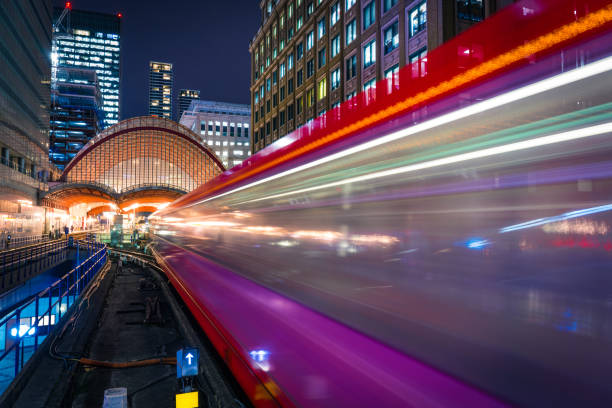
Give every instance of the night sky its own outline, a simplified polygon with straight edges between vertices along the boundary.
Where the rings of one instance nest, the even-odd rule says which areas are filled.
[[[148,114],[147,104],[148,94],[148,65],[151,60],[174,63],[174,108],[176,113],[176,100],[179,88],[201,89],[201,99],[249,104],[250,60],[248,45],[262,22],[258,0],[164,0],[72,0],[73,9],[123,14],[122,25],[122,98],[121,119]],[[64,7],[65,1],[53,0],[54,5]]]

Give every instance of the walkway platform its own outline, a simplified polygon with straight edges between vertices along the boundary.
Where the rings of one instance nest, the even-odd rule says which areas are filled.
[[[125,368],[112,368],[87,365],[77,362],[81,358],[118,363],[150,359],[175,357],[177,349],[194,346],[200,348],[200,372],[195,384],[200,393],[200,407],[249,407],[247,400],[208,341],[184,311],[178,297],[158,272],[138,261],[124,263],[123,271],[117,271],[116,263],[100,279],[96,290],[91,292],[88,308],[76,308],[28,364],[0,401],[0,406],[29,407],[102,407],[105,388],[127,387],[129,406],[133,408],[158,406],[173,407],[178,389],[175,365],[162,364]]]

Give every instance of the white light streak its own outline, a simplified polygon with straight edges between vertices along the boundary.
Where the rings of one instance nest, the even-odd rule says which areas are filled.
[[[317,186],[292,191],[247,201],[245,203],[253,202],[296,194],[304,193],[348,184],[360,182],[437,167],[452,164],[523,150],[599,135],[612,132],[612,123],[608,122],[603,124],[578,129],[533,139],[485,149],[415,164],[367,174]]]
[[[600,60],[523,87],[435,118],[391,133],[373,140],[324,157],[231,190],[205,199],[189,205],[187,207],[207,202],[243,190],[333,161],[425,131],[463,119],[530,97],[612,70],[612,56]],[[385,172],[373,173],[381,176],[367,175],[344,181],[329,184],[324,186],[340,185],[356,181],[361,181],[384,176],[383,173],[393,172],[406,167]],[[481,152],[507,148],[518,144],[513,144],[466,154],[471,155]],[[285,195],[308,191],[325,187],[320,186],[284,194]],[[528,143],[547,138],[547,137],[519,143]],[[468,160],[464,158],[453,162]],[[491,152],[486,155],[500,154]],[[426,163],[422,163],[414,166],[421,166]],[[514,150],[521,150],[518,146]],[[556,143],[551,141],[545,144]],[[467,155],[458,155],[453,158]],[[277,195],[266,198],[281,196]]]

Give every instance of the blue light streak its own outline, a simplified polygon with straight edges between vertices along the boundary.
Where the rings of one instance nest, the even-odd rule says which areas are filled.
[[[541,218],[505,227],[500,229],[498,233],[503,233],[515,231],[528,228],[531,228],[546,224],[580,217],[612,210],[612,204],[599,206],[568,212],[560,215],[549,217]]]

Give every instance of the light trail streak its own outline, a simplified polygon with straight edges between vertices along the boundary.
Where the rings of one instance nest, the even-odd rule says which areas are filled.
[[[475,151],[416,164],[345,179],[339,181],[264,197],[243,202],[248,203],[303,193],[354,183],[366,181],[401,174],[457,163],[523,150],[554,144],[590,137],[612,132],[612,122],[602,124],[593,126],[569,131],[533,139]]]
[[[540,81],[452,112],[440,116],[422,123],[399,130],[373,140],[327,156],[282,172],[270,176],[220,194],[196,202],[185,207],[189,207],[213,200],[293,174],[373,148],[422,132],[426,131],[494,109],[515,102],[564,86],[607,72],[612,70],[612,56],[575,69]],[[395,169],[384,172],[361,176],[351,180],[360,181],[379,177],[372,177],[376,174],[386,173],[399,170]],[[455,158],[493,150],[515,145],[513,144],[455,156]],[[324,187],[319,186],[292,192],[283,195],[294,194]],[[347,184],[346,180],[324,186]],[[278,197],[282,195],[277,195],[265,198]],[[546,139],[546,137],[533,140]],[[531,143],[527,141],[519,143]],[[426,163],[438,162],[438,160]],[[490,155],[499,153],[490,153]]]

